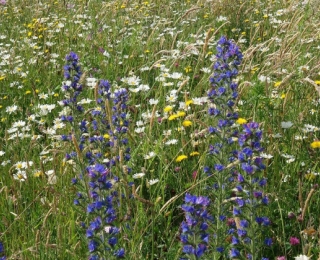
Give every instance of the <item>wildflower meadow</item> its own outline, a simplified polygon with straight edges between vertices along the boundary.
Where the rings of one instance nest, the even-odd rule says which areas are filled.
[[[320,2],[316,0],[172,0],[128,1],[76,0],[50,1],[0,0],[0,259],[75,259],[105,260],[114,259],[179,260],[208,259],[297,260],[320,259],[320,113]]]

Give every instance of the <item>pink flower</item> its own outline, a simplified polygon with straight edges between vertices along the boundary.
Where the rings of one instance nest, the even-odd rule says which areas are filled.
[[[300,240],[296,237],[290,237],[290,244],[293,246],[300,244]]]

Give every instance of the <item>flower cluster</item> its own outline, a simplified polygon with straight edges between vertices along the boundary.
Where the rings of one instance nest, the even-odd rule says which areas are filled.
[[[127,185],[125,175],[132,171],[124,163],[130,160],[130,150],[126,136],[129,123],[127,119],[127,108],[128,94],[125,89],[116,90],[113,94],[110,90],[110,83],[106,80],[102,80],[96,87],[96,99],[97,107],[90,111],[91,115],[90,119],[83,119],[79,122],[79,126],[81,134],[79,141],[73,140],[80,155],[84,154],[84,159],[88,164],[85,170],[85,174],[78,179],[73,180],[73,184],[79,184],[88,189],[88,193],[84,192],[79,192],[74,202],[78,206],[86,207],[89,223],[85,226],[88,245],[90,255],[89,259],[106,259],[105,256],[109,259],[113,258],[123,258],[125,255],[125,249],[118,246],[121,232],[124,230],[120,225],[120,221],[129,219],[130,215],[129,209],[126,213],[126,217],[120,215],[124,200],[120,204],[120,199],[128,196],[128,192],[125,194],[119,193],[119,186],[124,184],[126,191]],[[70,158],[76,155],[74,152],[66,156]]]
[[[180,239],[183,244],[183,254],[186,256],[193,256],[198,259],[204,254],[208,247],[209,241],[209,235],[208,231],[209,225],[213,220],[212,216],[208,213],[207,208],[210,203],[209,197],[200,196],[198,197],[190,194],[186,194],[185,199],[185,204],[183,204],[181,208],[185,213],[185,221],[182,222],[181,227],[181,232]],[[180,260],[189,259],[187,258],[181,257]]]
[[[65,80],[63,83],[62,89],[65,93],[66,99],[59,102],[65,109],[64,113],[62,113],[61,118],[62,121],[73,122],[74,118],[70,113],[75,111],[82,112],[84,111],[83,107],[77,103],[77,98],[82,91],[83,90],[83,86],[80,81],[82,74],[81,68],[79,64],[79,58],[77,54],[71,51],[66,57],[66,64],[64,67],[64,76]]]
[[[4,247],[2,242],[0,242],[0,260],[5,260],[6,259]]]
[[[213,67],[214,71],[213,75],[210,79],[211,87],[208,92],[208,98],[210,102],[208,112],[210,119],[213,117],[213,125],[208,128],[209,135],[213,143],[209,144],[208,154],[210,158],[208,161],[208,165],[204,167],[204,171],[213,181],[210,185],[210,192],[209,196],[215,197],[216,221],[216,226],[214,231],[214,247],[219,254],[227,254],[226,248],[223,244],[233,232],[235,226],[235,222],[230,211],[230,205],[225,202],[230,200],[230,192],[228,189],[232,190],[233,182],[234,169],[228,166],[236,161],[236,157],[232,154],[236,152],[236,141],[239,135],[239,131],[235,124],[239,117],[235,108],[236,100],[238,97],[238,85],[234,78],[238,75],[238,68],[242,59],[242,55],[238,47],[231,41],[223,37],[218,41],[216,59]],[[231,249],[230,255],[236,255],[237,251]]]
[[[262,157],[260,157],[261,150],[263,150],[261,146],[262,132],[259,128],[259,124],[254,122],[243,125],[243,131],[239,134],[238,143],[240,149],[233,152],[234,158],[240,164],[239,168],[233,168],[233,177],[235,185],[235,196],[230,200],[233,205],[233,217],[236,221],[236,229],[232,234],[232,246],[231,250],[238,251],[238,253],[232,255],[236,257],[240,256],[240,252],[237,248],[243,248],[244,244],[248,245],[250,253],[245,254],[248,259],[255,259],[263,251],[261,245],[257,248],[257,244],[262,243],[267,247],[271,246],[273,242],[271,238],[259,238],[251,239],[259,233],[262,234],[261,237],[266,236],[266,229],[271,223],[268,217],[259,215],[264,212],[263,207],[268,205],[269,199],[263,190],[266,185],[267,181],[261,174],[265,168]]]
[[[238,95],[238,85],[235,78],[238,74],[238,68],[242,59],[242,55],[238,47],[233,42],[223,37],[218,41],[216,58],[213,75],[210,79],[211,87],[207,94],[211,104],[207,113],[214,118],[216,126],[210,126],[208,131],[213,143],[209,145],[208,154],[210,158],[208,166],[204,167],[204,171],[214,183],[210,185],[210,191],[209,195],[215,198],[214,203],[216,223],[214,233],[213,240],[217,253],[225,257],[234,258],[244,257],[248,259],[255,259],[262,254],[261,243],[269,247],[272,243],[272,239],[268,238],[263,239],[266,232],[264,227],[270,226],[270,220],[265,216],[260,215],[262,206],[267,205],[269,201],[263,190],[267,181],[261,174],[265,168],[260,154],[263,150],[261,146],[262,132],[259,128],[259,124],[254,122],[248,124],[245,119],[239,117],[235,106]]]

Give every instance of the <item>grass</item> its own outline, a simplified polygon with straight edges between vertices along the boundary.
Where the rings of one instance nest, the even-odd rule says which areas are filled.
[[[320,121],[319,116],[320,93],[319,52],[320,47],[319,10],[316,0],[304,1],[201,1],[137,1],[42,1],[0,1],[0,148],[1,152],[0,197],[0,240],[4,245],[7,259],[87,259],[88,253],[85,231],[79,225],[81,221],[88,221],[88,216],[73,204],[78,190],[70,181],[86,167],[74,158],[67,161],[65,154],[75,150],[74,143],[60,142],[59,135],[73,132],[77,127],[58,120],[63,108],[59,105],[65,94],[61,89],[66,55],[72,51],[79,54],[85,88],[78,100],[89,99],[93,102],[83,105],[86,111],[96,108],[94,88],[89,86],[90,78],[110,80],[113,90],[126,87],[131,95],[128,102],[131,158],[127,166],[133,170],[126,181],[134,183],[135,200],[124,201],[121,207],[130,207],[133,212],[131,226],[123,240],[129,259],[178,259],[180,253],[179,228],[185,216],[181,206],[186,191],[203,196],[207,191],[203,168],[208,162],[208,147],[212,140],[205,133],[208,126],[216,124],[214,119],[207,116],[208,104],[203,98],[207,96],[217,42],[222,34],[234,40],[244,55],[239,75],[239,96],[236,106],[240,117],[260,123],[263,134],[264,153],[273,156],[265,160],[268,183],[265,192],[271,201],[264,213],[273,221],[268,232],[274,243],[263,251],[271,260],[284,255],[290,260],[301,253],[315,259],[320,258],[319,221],[319,150],[309,146],[319,138]],[[175,120],[167,119],[180,111],[186,113]],[[289,242],[292,236],[300,240],[297,246]],[[132,178],[134,173],[145,173],[142,179]],[[176,162],[179,155],[187,155],[186,159]],[[192,122],[192,126],[182,126],[185,120]],[[149,180],[160,180],[153,185],[149,185]],[[17,174],[22,170],[26,172],[26,177]],[[193,105],[184,105],[192,99]],[[155,156],[145,156],[154,151]],[[214,254],[205,256],[212,260]]]

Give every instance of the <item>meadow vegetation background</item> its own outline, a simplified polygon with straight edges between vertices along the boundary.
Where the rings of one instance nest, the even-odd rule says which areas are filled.
[[[185,246],[183,222],[188,215],[188,194],[210,198],[212,204],[218,201],[217,190],[225,189],[229,200],[236,197],[234,187],[227,190],[229,182],[216,188],[211,181],[221,169],[218,167],[209,175],[206,167],[211,161],[214,138],[209,130],[220,122],[207,112],[217,107],[208,95],[211,86],[219,39],[224,36],[238,46],[244,57],[233,80],[238,86],[233,111],[240,115],[231,127],[240,130],[251,122],[257,122],[262,131],[260,156],[265,162],[261,174],[267,183],[262,190],[266,205],[262,213],[270,220],[251,234],[251,240],[261,241],[256,259],[299,259],[320,259],[319,173],[320,87],[320,18],[319,1],[208,0],[102,1],[44,1],[0,0],[0,194],[0,255],[12,259],[86,259],[103,253],[106,259],[120,258],[135,259],[177,259],[185,253],[184,259],[226,259],[211,243],[217,236],[213,227],[223,218],[210,221],[193,234],[195,248],[198,234],[205,245],[199,247],[196,253]],[[113,225],[97,223],[97,209],[92,209],[94,182],[101,165],[113,172],[113,178],[106,194],[117,197],[116,204],[111,205],[116,237],[108,240],[109,250],[102,253],[90,232],[108,233]],[[250,258],[246,242],[241,240],[237,218],[230,217],[226,222],[233,230],[221,237],[226,256],[236,259]],[[214,217],[217,209],[201,200],[200,206]],[[80,87],[75,97],[68,87],[70,79]],[[238,229],[239,240],[231,233]],[[95,162],[95,172],[88,166]],[[220,159],[227,158],[231,154],[222,154]],[[117,126],[126,131],[116,133]],[[209,238],[203,235],[203,231],[210,233]],[[250,221],[248,230],[254,225]]]

